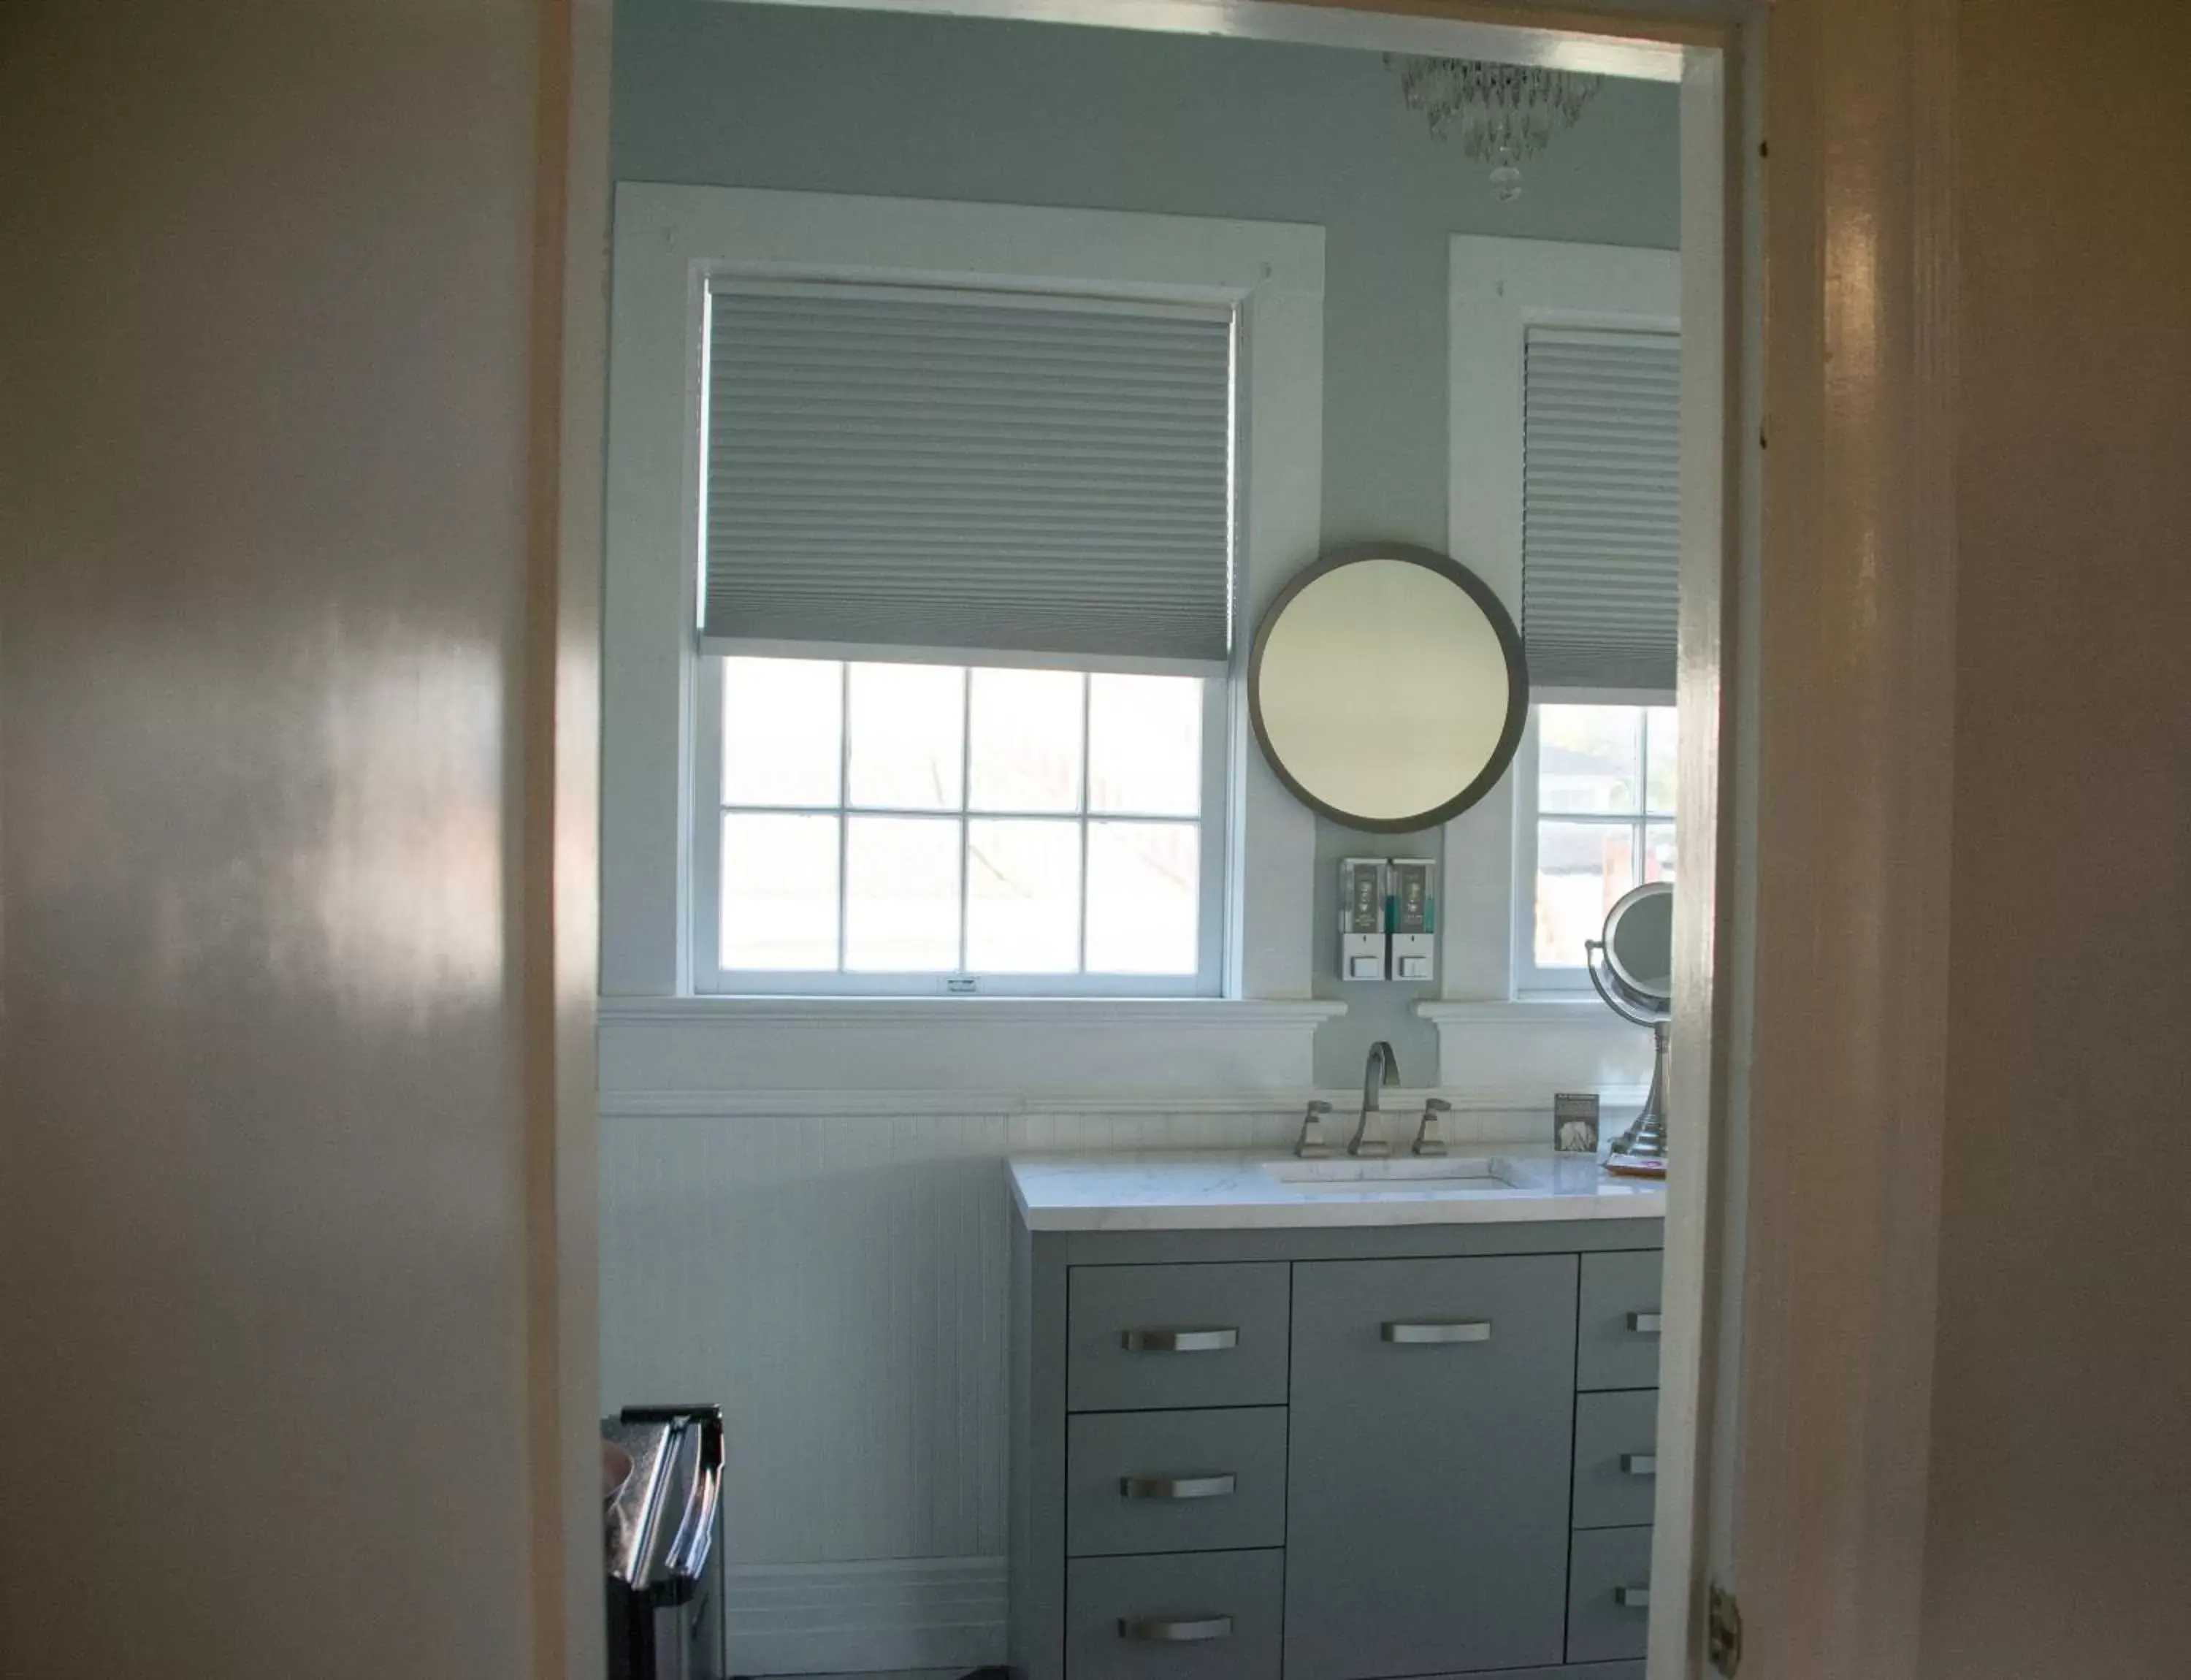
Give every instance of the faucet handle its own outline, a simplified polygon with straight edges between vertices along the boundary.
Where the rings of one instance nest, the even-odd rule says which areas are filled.
[[[1447,1099],[1433,1096],[1426,1100],[1417,1134],[1412,1147],[1412,1153],[1418,1157],[1443,1157],[1448,1153],[1447,1144],[1439,1133],[1438,1116],[1451,1112],[1452,1104]]]
[[[1295,1156],[1302,1159],[1327,1159],[1331,1154],[1331,1146],[1323,1136],[1322,1117],[1331,1112],[1331,1103],[1322,1099],[1312,1099],[1307,1102],[1300,1134],[1294,1149]]]

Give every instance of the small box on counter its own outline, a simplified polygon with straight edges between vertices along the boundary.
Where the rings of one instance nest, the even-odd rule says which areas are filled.
[[[1600,1102],[1596,1093],[1556,1093],[1554,1115],[1554,1146],[1556,1152],[1595,1154],[1599,1148]]]

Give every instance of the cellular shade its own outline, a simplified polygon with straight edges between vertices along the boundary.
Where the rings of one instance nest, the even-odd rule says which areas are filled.
[[[1230,652],[1232,580],[1233,320],[1229,308],[906,287],[719,282],[710,292],[707,350],[703,635],[712,643],[989,651],[1067,658],[1093,666],[1220,666]]]
[[[1679,578],[1678,336],[1670,333],[1531,328],[1525,343],[1522,631],[1533,686],[1670,691],[1675,686]]]

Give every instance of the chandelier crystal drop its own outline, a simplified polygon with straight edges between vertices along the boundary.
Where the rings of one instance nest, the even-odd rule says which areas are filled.
[[[1511,202],[1521,195],[1521,162],[1545,150],[1556,128],[1571,128],[1602,83],[1602,76],[1528,66],[1387,54],[1385,63],[1398,74],[1406,105],[1426,113],[1431,134],[1443,139],[1458,135],[1465,157],[1489,164],[1489,179],[1500,200]]]

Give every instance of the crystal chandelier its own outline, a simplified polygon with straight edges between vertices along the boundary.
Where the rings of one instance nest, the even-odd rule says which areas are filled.
[[[1543,151],[1556,126],[1571,128],[1602,82],[1602,76],[1489,62],[1386,54],[1386,65],[1397,72],[1407,106],[1426,112],[1431,134],[1443,138],[1457,133],[1466,157],[1490,164],[1489,179],[1500,201],[1512,201],[1522,194],[1520,162]]]

